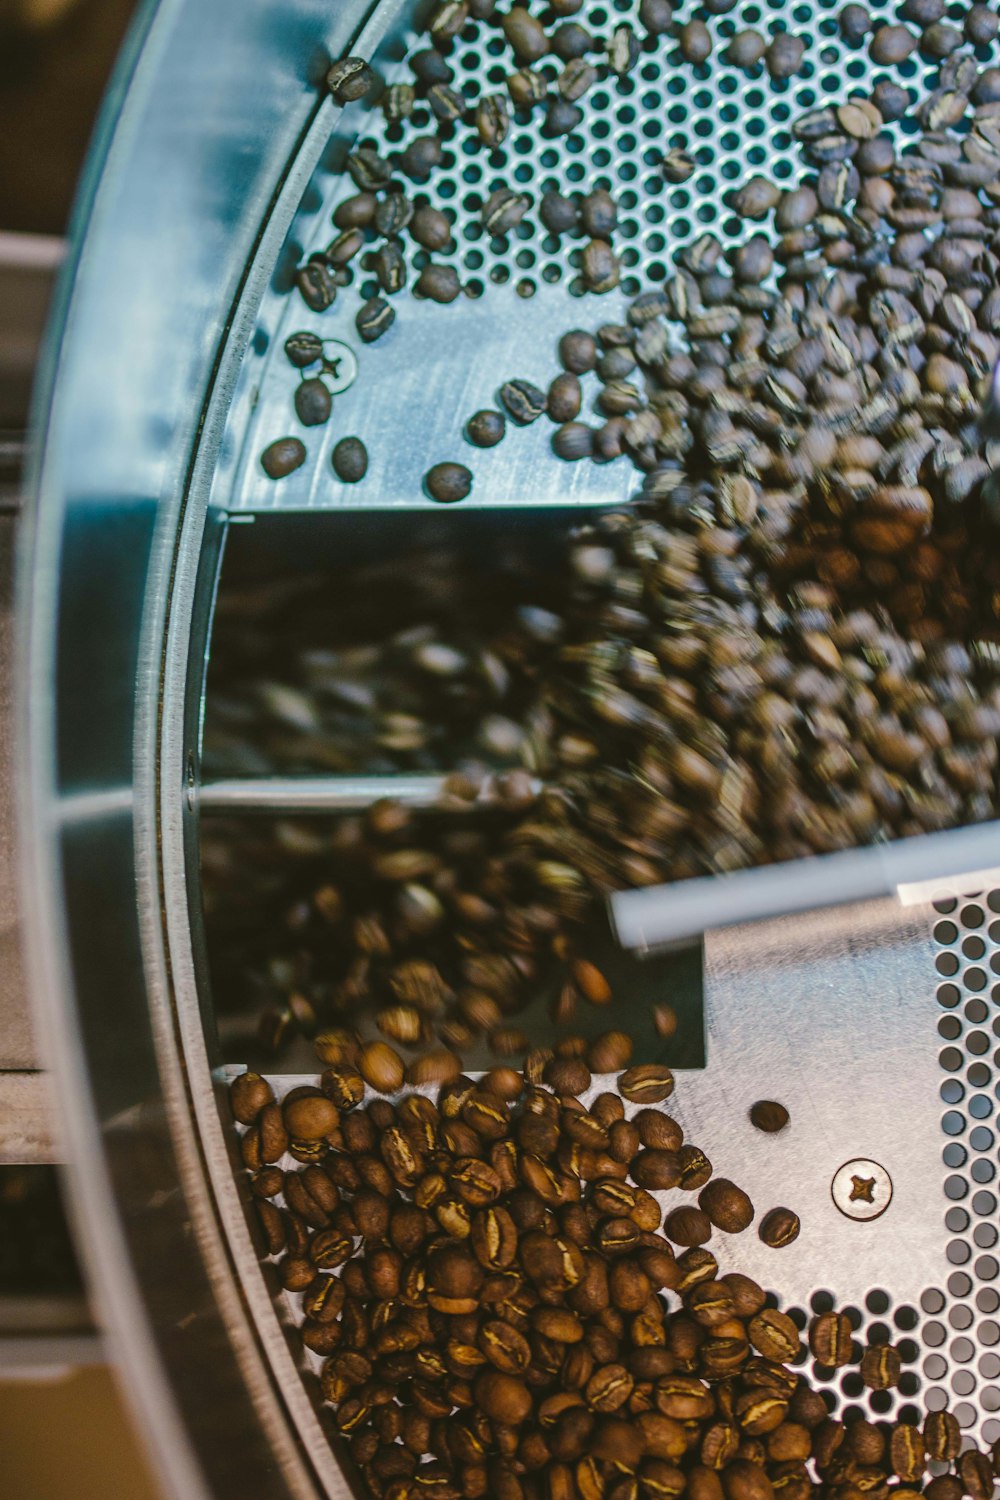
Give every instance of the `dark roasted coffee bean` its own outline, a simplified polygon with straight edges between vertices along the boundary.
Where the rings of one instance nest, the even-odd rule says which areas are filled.
[[[499,94],[488,94],[481,97],[475,109],[475,125],[480,138],[485,145],[491,149],[498,147],[506,138],[510,125],[509,115],[505,99]]]
[[[592,35],[582,26],[575,22],[567,22],[554,31],[550,39],[551,51],[565,63],[575,62],[583,58],[590,52],[594,51],[597,45]],[[569,97],[562,87],[562,79],[565,75],[565,68],[557,85],[564,97]],[[596,80],[596,69],[592,69],[593,75]]]
[[[869,54],[874,62],[882,66],[898,64],[906,60],[916,47],[917,39],[904,25],[882,25],[876,29],[869,45]]]
[[[706,62],[712,51],[712,38],[707,26],[698,19],[686,22],[680,29],[678,40],[681,53],[685,60],[696,65]]]
[[[582,330],[574,330],[562,335],[559,344],[559,354],[560,360],[566,370],[577,375],[583,374],[593,369],[597,360],[597,345],[592,335]]]
[[[454,72],[442,54],[437,49],[422,49],[410,55],[408,64],[418,81],[427,88],[437,83],[450,83],[454,77]]]
[[[377,205],[374,217],[374,226],[378,233],[387,237],[394,237],[401,233],[411,221],[414,212],[412,203],[404,193],[391,191]]]
[[[442,503],[453,503],[467,498],[472,486],[472,474],[464,465],[448,461],[435,464],[428,472],[425,479],[426,486],[431,498]]]
[[[596,293],[604,293],[612,290],[619,282],[621,271],[619,262],[610,245],[604,240],[595,238],[590,240],[582,251],[582,272],[584,281],[590,290]]]
[[[372,258],[372,264],[382,289],[389,294],[393,294],[401,290],[405,284],[406,276],[406,261],[399,240],[389,240],[376,251]]]
[[[296,389],[294,399],[296,414],[304,425],[310,426],[323,424],[328,420],[332,409],[332,398],[330,392],[321,379],[317,378],[302,380]]]
[[[965,15],[963,25],[966,40],[973,46],[982,47],[988,46],[997,38],[1000,21],[994,9],[983,2],[971,5]]]
[[[761,1100],[752,1105],[749,1115],[751,1122],[757,1129],[769,1134],[773,1134],[783,1130],[789,1121],[789,1114],[785,1106],[775,1101]]]
[[[815,1317],[809,1327],[809,1346],[818,1363],[830,1368],[840,1367],[850,1362],[853,1336],[850,1320],[845,1314],[830,1312]]]
[[[765,54],[765,64],[772,79],[779,80],[790,78],[800,71],[805,54],[806,46],[804,39],[786,32],[780,32],[770,43]]]
[[[418,295],[441,304],[449,304],[457,298],[462,290],[457,270],[452,266],[430,263],[422,269],[415,285],[415,290]]]
[[[578,128],[584,117],[582,107],[561,95],[550,96],[546,109],[542,130],[543,136],[554,138],[569,134]]]
[[[302,441],[292,436],[273,441],[261,454],[261,465],[268,477],[275,480],[285,477],[300,467],[305,462],[306,450]]]
[[[309,261],[298,269],[295,280],[300,294],[311,310],[318,312],[324,311],[332,305],[337,293],[337,283],[331,270],[325,263],[318,261]]]
[[[368,455],[365,446],[361,440],[355,437],[346,437],[339,440],[332,451],[331,462],[337,477],[346,483],[356,483],[365,477],[368,467]]]
[[[546,411],[546,397],[544,392],[526,380],[516,379],[505,382],[499,392],[500,399],[510,416],[518,423],[522,425],[533,422]]]
[[[584,197],[580,205],[580,223],[585,233],[594,238],[609,240],[617,226],[617,208],[610,194],[600,189]]]
[[[374,297],[365,302],[356,315],[355,322],[359,335],[365,343],[372,343],[382,337],[389,329],[395,318],[395,313],[391,306],[382,298]]]
[[[870,13],[865,6],[855,3],[850,3],[841,10],[838,19],[840,33],[847,45],[856,46],[860,45],[870,31],[872,26]]]
[[[582,394],[578,377],[568,371],[554,378],[549,388],[546,405],[549,417],[558,424],[564,424],[574,421],[581,409]]]
[[[715,1226],[727,1233],[739,1233],[748,1227],[754,1216],[753,1206],[747,1194],[735,1184],[725,1178],[714,1178],[702,1190],[699,1196],[699,1205],[709,1217]]]
[[[326,75],[326,85],[335,102],[342,105],[361,99],[369,92],[375,81],[375,75],[364,59],[357,57],[348,57],[332,65]]]
[[[310,332],[297,332],[289,336],[285,341],[284,347],[285,353],[291,364],[297,368],[304,368],[314,363],[322,356],[323,344],[319,336]]]
[[[364,191],[352,195],[343,200],[334,211],[332,221],[335,227],[342,230],[366,227],[372,223],[377,203],[376,194],[371,191]]]
[[[565,460],[574,461],[592,456],[594,444],[594,430],[584,423],[574,421],[563,425],[553,434],[552,447],[557,456]]]
[[[640,0],[639,11],[639,21],[649,36],[665,35],[671,31],[674,18],[674,11],[670,0]]]
[[[548,83],[545,77],[529,68],[521,68],[510,74],[507,80],[508,91],[515,109],[522,110],[530,110],[546,99],[548,92]]]
[[[767,43],[760,33],[753,29],[748,28],[737,31],[730,40],[725,50],[724,56],[732,65],[745,70],[751,69],[758,65],[764,57],[767,47]]]
[[[547,53],[549,45],[547,36],[542,23],[522,6],[516,5],[502,18],[501,28],[519,64],[529,64],[535,62]]]
[[[344,231],[328,245],[324,253],[324,257],[330,265],[336,268],[340,268],[348,264],[360,251],[364,247],[365,237],[361,229],[353,228]]]
[[[798,1237],[800,1230],[800,1222],[798,1216],[790,1209],[780,1207],[771,1210],[765,1215],[759,1227],[759,1236],[763,1243],[773,1248],[781,1248],[791,1243]]]
[[[662,1102],[671,1095],[674,1089],[674,1077],[670,1069],[657,1064],[641,1064],[625,1071],[618,1079],[618,1089],[622,1096],[629,1101],[644,1104],[650,1104]]]
[[[573,201],[553,190],[545,193],[540,201],[539,216],[544,226],[552,233],[557,235],[569,232],[576,228],[578,215],[577,207]]]
[[[443,156],[443,147],[436,136],[420,136],[412,139],[400,156],[399,161],[400,170],[413,181],[420,183],[427,181],[434,169],[441,164]]]
[[[901,1361],[899,1351],[891,1345],[868,1347],[861,1358],[860,1370],[862,1379],[867,1387],[874,1390],[885,1390],[898,1386],[901,1369]]]
[[[502,413],[494,410],[484,409],[474,414],[467,423],[466,430],[469,439],[475,446],[486,448],[494,446],[504,437],[506,424]]]
[[[360,147],[347,156],[347,167],[351,177],[360,190],[375,190],[386,186],[391,178],[392,172],[390,164],[372,148]]]
[[[520,222],[530,205],[530,201],[526,194],[517,192],[507,188],[500,188],[493,192],[483,205],[481,216],[484,227],[491,236],[496,237],[506,234]]]

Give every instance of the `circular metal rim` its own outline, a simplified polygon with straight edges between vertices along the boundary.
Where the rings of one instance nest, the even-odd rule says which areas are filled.
[[[323,1484],[275,1385],[259,1329],[250,1317],[202,1149],[194,1096],[211,1095],[210,1075],[191,1075],[180,1038],[182,997],[175,995],[165,922],[160,836],[178,828],[184,778],[160,778],[161,683],[169,590],[176,582],[177,531],[188,490],[192,445],[200,439],[205,468],[219,432],[200,420],[198,389],[226,398],[220,336],[229,333],[230,366],[239,361],[238,334],[216,318],[231,296],[207,302],[216,319],[184,328],[193,347],[181,346],[198,379],[162,430],[141,429],[119,468],[87,464],[76,440],[98,394],[80,386],[87,336],[101,303],[142,291],[114,278],[126,187],[139,168],[144,127],[157,109],[177,148],[177,99],[164,65],[182,52],[205,87],[218,84],[218,53],[189,46],[200,15],[217,30],[227,21],[289,87],[259,123],[256,192],[239,210],[240,292],[253,298],[246,270],[250,252],[279,246],[302,182],[274,193],[291,160],[301,166],[320,151],[333,105],[319,102],[314,78],[303,77],[304,36],[328,58],[351,47],[365,7],[345,7],[331,20],[317,0],[293,0],[283,11],[283,50],[265,55],[270,7],[262,0],[217,0],[207,11],[185,0],[148,1],[115,79],[93,150],[74,227],[74,255],[64,277],[36,402],[38,450],[33,477],[34,506],[23,545],[19,582],[19,800],[29,975],[43,1049],[57,1085],[74,1221],[111,1350],[162,1482],[184,1500],[229,1492],[225,1466],[256,1463],[254,1493],[272,1498],[346,1492],[346,1481]],[[83,746],[72,741],[66,637],[82,585],[100,615],[99,593],[115,608],[115,567],[101,571],[102,550],[128,574],[136,594],[121,603],[125,625],[134,629],[123,664],[110,646],[82,710],[98,720],[109,701],[121,710],[120,722],[91,724]],[[112,1023],[92,1009],[94,986],[118,977],[95,971],[109,953],[133,983]],[[214,1396],[225,1385],[225,1410],[205,1411],[206,1425],[244,1438],[219,1455],[192,1421],[192,1408]],[[141,1187],[122,1180],[125,1145],[146,1152],[151,1181],[142,1183],[141,1225],[129,1200]],[[81,867],[78,846],[105,834],[107,859],[124,858],[107,884],[100,861]],[[115,1076],[118,1048],[136,1043],[143,1081]],[[190,1325],[170,1303],[180,1281],[197,1270]],[[68,578],[80,565],[80,527],[106,522],[88,553],[90,577]],[[82,669],[93,665],[98,626],[70,643]],[[124,521],[134,522],[134,557],[122,555]],[[80,931],[87,906],[97,916],[94,931]],[[170,1254],[179,1228],[186,1261]],[[213,1351],[225,1353],[224,1368],[208,1367]],[[235,92],[238,46],[228,70]],[[226,277],[208,268],[209,289]],[[106,767],[95,752],[111,748]],[[402,6],[383,5],[382,19]]]

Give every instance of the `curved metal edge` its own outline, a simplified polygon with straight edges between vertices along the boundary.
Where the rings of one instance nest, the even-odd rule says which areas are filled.
[[[202,25],[215,42],[226,17],[238,42],[228,66],[231,104],[246,97],[245,54],[257,47],[263,63],[252,106],[259,153],[245,152],[270,194],[289,161],[289,117],[298,139],[318,106],[314,87],[303,75],[303,38],[328,57],[342,51],[355,27],[349,14],[330,19],[320,0],[288,0],[276,56],[264,2],[218,0],[211,6],[165,0],[143,12],[102,117],[74,225],[76,247],[59,294],[35,409],[40,446],[33,468],[34,513],[24,531],[19,581],[19,803],[28,958],[39,1039],[56,1082],[74,1222],[125,1391],[163,1483],[176,1497],[316,1495],[315,1483],[291,1440],[276,1455],[248,1387],[246,1320],[204,1176],[171,1003],[156,874],[158,828],[153,808],[156,697],[161,675],[163,617],[180,510],[204,390],[210,388],[218,340],[211,289],[226,282],[221,268],[198,266],[205,295],[197,341],[142,345],[143,329],[112,318],[107,341],[132,354],[176,359],[161,427],[131,429],[120,411],[122,453],[79,443],[88,416],[102,415],[99,381],[110,351],[94,343],[96,310],[131,291],[113,272],[136,262],[136,243],[116,259],[115,229],[149,118],[157,110],[171,149],[191,143],[197,121],[160,75],[166,57],[215,90],[223,73],[217,48],[193,46]],[[96,675],[88,702],[70,714],[65,699],[73,648]],[[220,159],[198,179],[218,174],[240,141],[240,119],[213,141]],[[231,247],[244,268],[252,245],[239,244],[246,219],[259,205],[260,193],[240,210]],[[71,634],[83,587],[97,618],[74,641]],[[102,645],[102,615],[119,607],[123,639]],[[80,386],[88,346],[96,356],[90,392]],[[153,251],[155,230],[173,226],[146,222],[138,228]],[[207,216],[216,205],[190,192],[191,204]],[[124,577],[135,593],[118,600],[114,588]],[[82,522],[97,532],[80,548]],[[288,97],[276,99],[272,97],[283,74]],[[121,719],[100,723],[109,704]],[[155,199],[159,183],[147,180],[147,199]],[[83,564],[91,576],[66,578]],[[137,413],[149,421],[154,403]]]

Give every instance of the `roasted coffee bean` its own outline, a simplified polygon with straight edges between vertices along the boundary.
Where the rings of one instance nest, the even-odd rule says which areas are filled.
[[[832,1368],[843,1366],[851,1361],[853,1335],[850,1319],[844,1314],[828,1312],[813,1318],[809,1328],[809,1345],[814,1357],[819,1364]]]
[[[415,285],[415,290],[418,295],[441,304],[449,304],[457,298],[462,290],[458,273],[453,266],[432,263],[423,267]]]
[[[306,449],[300,439],[287,437],[272,442],[261,454],[261,465],[268,477],[275,480],[285,477],[303,465],[306,458]]]
[[[549,388],[546,403],[547,413],[553,421],[562,424],[574,421],[581,409],[582,397],[580,383],[576,375],[570,372],[566,372],[554,378]]]
[[[442,462],[433,466],[428,472],[425,478],[426,489],[432,498],[442,503],[454,503],[467,497],[472,487],[472,474],[464,465],[452,462]]]
[[[579,55],[574,55],[567,63],[557,81],[557,88],[562,98],[575,103],[584,97],[597,80],[598,76],[597,70]]]
[[[475,446],[486,448],[494,446],[501,441],[505,433],[506,423],[502,413],[488,408],[474,413],[466,425],[467,436]]]
[[[359,1049],[357,1063],[358,1069],[365,1082],[372,1088],[381,1093],[392,1093],[398,1090],[403,1082],[404,1067],[401,1059],[394,1049],[385,1043],[375,1041],[366,1044]]]
[[[761,63],[767,48],[767,42],[761,34],[753,29],[747,28],[736,32],[729,42],[725,50],[725,57],[732,65],[748,71]]]
[[[444,154],[442,145],[439,139],[433,136],[422,136],[413,138],[399,157],[399,166],[401,171],[414,182],[421,183],[426,182],[434,169],[440,165]],[[436,98],[439,108],[443,107],[444,94],[438,94]]]
[[[890,1459],[893,1473],[906,1483],[913,1483],[919,1481],[923,1475],[926,1461],[924,1440],[919,1428],[910,1423],[900,1422],[894,1426],[890,1439]]]
[[[704,63],[712,53],[712,38],[707,26],[701,20],[692,20],[685,23],[680,29],[678,40],[681,53],[685,60],[695,65]]]
[[[596,239],[609,240],[617,226],[617,208],[610,194],[601,188],[583,197],[580,206],[580,224],[585,233]]]
[[[688,180],[693,174],[696,168],[695,158],[687,151],[682,148],[673,148],[663,154],[659,163],[660,171],[666,181],[672,184],[680,184]]]
[[[789,1114],[785,1106],[775,1101],[759,1100],[751,1107],[750,1114],[751,1123],[759,1130],[768,1134],[774,1134],[784,1129],[789,1121]]]
[[[323,424],[328,420],[332,410],[332,398],[328,389],[320,378],[310,378],[301,381],[295,392],[294,403],[297,416],[304,425],[311,426]]]
[[[800,71],[805,53],[806,44],[804,39],[786,32],[779,32],[768,46],[765,55],[765,64],[772,79],[779,80],[790,78]]]
[[[567,22],[554,30],[550,38],[550,50],[564,62],[574,62],[584,57],[596,47],[595,39],[583,26],[575,22]],[[560,83],[565,74],[565,69],[557,85],[564,97],[568,97]],[[592,71],[596,81],[596,69]]]
[[[873,61],[882,66],[898,64],[906,60],[916,47],[917,39],[904,25],[882,25],[875,30],[869,45],[869,54]]]
[[[674,1078],[670,1069],[657,1064],[641,1064],[625,1071],[618,1079],[618,1088],[623,1097],[632,1102],[646,1104],[663,1102],[674,1091]]]
[[[946,1411],[928,1412],[924,1422],[924,1433],[925,1445],[928,1458],[940,1462],[950,1462],[958,1456],[961,1448],[961,1430],[955,1415]]]
[[[355,324],[360,336],[365,343],[372,343],[379,339],[388,331],[395,319],[394,309],[381,297],[373,297],[364,303],[356,315]]]
[[[373,257],[373,267],[383,290],[389,294],[393,294],[401,290],[405,284],[406,276],[406,261],[398,240],[389,240],[376,251]]]
[[[543,195],[539,208],[539,216],[544,226],[552,233],[558,235],[570,232],[577,226],[578,209],[572,201],[552,189]]]
[[[336,297],[337,285],[332,270],[324,262],[311,260],[299,268],[295,278],[297,287],[304,301],[314,312],[322,312],[331,306]]]
[[[548,38],[542,23],[525,8],[515,6],[502,18],[501,29],[518,62],[522,64],[529,64],[538,60],[547,53],[549,46]]]
[[[515,108],[521,110],[530,110],[546,99],[548,91],[548,82],[544,76],[527,67],[516,70],[509,75],[507,81],[508,91]]]
[[[530,424],[546,411],[546,394],[537,387],[522,378],[504,382],[499,391],[500,400],[510,416],[520,425]]]
[[[865,6],[855,3],[849,3],[841,10],[838,19],[840,33],[845,42],[852,46],[859,46],[871,30],[872,26],[870,13]]]
[[[483,144],[494,150],[505,140],[509,130],[510,119],[505,99],[499,93],[481,96],[477,104],[474,117],[477,132]]]
[[[264,1107],[274,1102],[274,1093],[268,1081],[259,1074],[249,1071],[234,1079],[230,1087],[230,1105],[235,1119],[240,1123],[246,1125],[253,1124]]]
[[[764,1243],[773,1248],[781,1248],[793,1242],[798,1237],[800,1230],[800,1222],[798,1216],[790,1209],[779,1207],[771,1210],[765,1215],[759,1227],[759,1236]]]
[[[561,94],[556,94],[549,97],[541,132],[544,137],[553,138],[569,134],[578,128],[584,117],[582,108]]]
[[[611,1031],[600,1034],[592,1043],[588,1052],[588,1065],[593,1073],[612,1073],[617,1071],[627,1063],[632,1054],[633,1044],[627,1033],[620,1031]]]
[[[295,368],[304,368],[314,363],[322,356],[323,344],[319,336],[309,332],[299,332],[291,335],[285,341],[284,348],[286,356]]]
[[[374,217],[374,226],[378,233],[388,238],[399,235],[410,223],[414,212],[412,201],[402,192],[390,191],[378,202]]]
[[[552,437],[552,447],[557,456],[565,460],[574,461],[589,457],[593,452],[594,430],[582,422],[570,422],[560,427]]]
[[[687,1246],[701,1246],[711,1237],[712,1225],[708,1215],[700,1209],[685,1206],[671,1211],[664,1220],[664,1232],[668,1238],[679,1244]]]
[[[333,450],[331,460],[334,471],[339,479],[346,483],[356,483],[365,477],[368,467],[368,455],[365,446],[361,440],[355,437],[346,437],[338,441]]]
[[[753,1316],[748,1326],[748,1335],[751,1343],[765,1358],[784,1363],[794,1358],[800,1349],[799,1333],[795,1324],[788,1315],[772,1309],[765,1309]]]
[[[997,38],[1000,19],[992,8],[984,3],[975,3],[967,11],[964,18],[963,27],[966,39],[970,44],[980,47],[988,46]]]
[[[335,102],[342,105],[361,99],[370,91],[375,82],[375,75],[367,63],[360,57],[348,57],[332,65],[326,75],[326,85]]]
[[[498,237],[506,234],[520,222],[530,205],[530,201],[527,195],[507,188],[500,188],[493,192],[483,205],[481,217],[484,227],[491,236]]]
[[[874,1390],[885,1390],[898,1386],[901,1369],[900,1353],[894,1346],[870,1346],[862,1356],[860,1368],[862,1380],[867,1387]]]
[[[714,1178],[702,1189],[698,1200],[701,1208],[709,1217],[713,1225],[727,1233],[739,1233],[746,1229],[754,1218],[753,1206],[747,1194],[735,1184],[725,1178]]]
[[[564,369],[577,375],[584,374],[595,367],[598,352],[595,339],[589,333],[579,330],[574,330],[563,335],[559,344],[559,356]]]

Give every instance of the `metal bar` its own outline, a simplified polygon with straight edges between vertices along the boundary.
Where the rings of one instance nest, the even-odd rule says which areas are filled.
[[[1000,869],[1000,822],[995,821],[965,828],[899,840],[889,844],[817,856],[766,867],[616,893],[608,901],[613,930],[622,946],[640,954],[689,941],[707,931],[740,923],[895,895],[906,907],[928,901],[940,894],[982,889],[996,883]]]
[[[203,813],[337,813],[363,810],[380,799],[389,798],[413,807],[460,811],[473,806],[487,806],[499,799],[498,783],[500,778],[490,777],[485,780],[474,803],[448,795],[446,774],[400,775],[383,776],[272,778],[234,778],[211,781],[192,789],[191,802]],[[538,791],[542,783],[532,780],[533,790]]]

